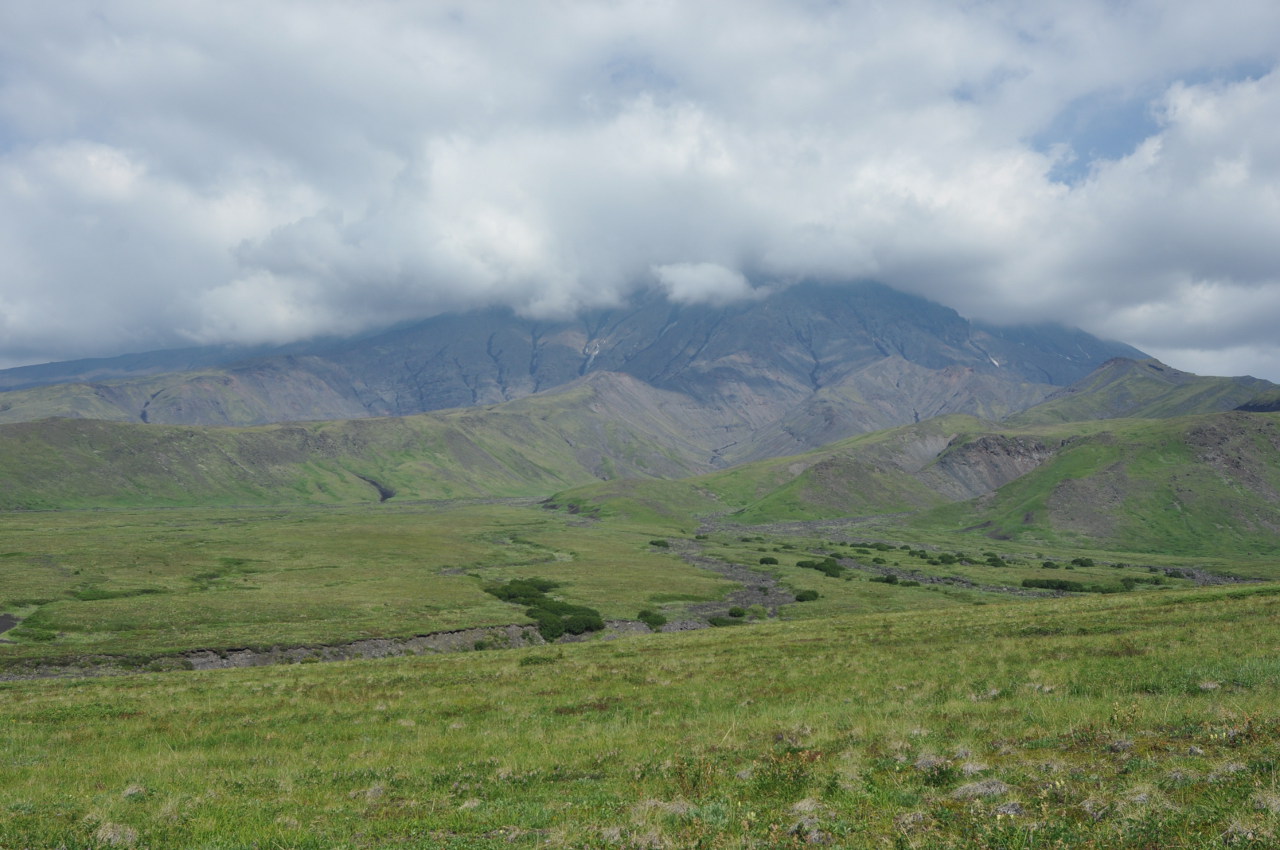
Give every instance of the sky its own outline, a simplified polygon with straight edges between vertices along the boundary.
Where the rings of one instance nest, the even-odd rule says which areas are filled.
[[[255,344],[358,331],[453,310],[504,303],[529,316],[561,317],[656,289],[681,302],[733,303],[808,279],[882,282],[995,324],[1055,320],[1134,345],[1188,372],[1280,378],[1280,4],[1272,0],[896,0],[889,2],[786,0],[444,2],[289,0],[65,0],[0,3],[0,366],[212,343]]]

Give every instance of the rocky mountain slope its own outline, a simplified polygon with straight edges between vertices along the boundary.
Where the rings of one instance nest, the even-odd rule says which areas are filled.
[[[1124,419],[1028,428],[1007,428],[964,416],[945,417],[849,439],[802,455],[764,460],[684,481],[623,481],[595,484],[558,494],[551,501],[588,513],[613,511],[676,516],[699,515],[748,524],[801,520],[912,514],[902,521],[933,531],[1046,543],[1210,555],[1219,551],[1280,552],[1280,415],[1236,412],[1158,419]]]
[[[0,422],[21,422],[56,416],[154,424],[243,425],[409,415],[444,409],[496,404],[556,390],[584,377],[608,373],[629,377],[658,393],[677,393],[683,400],[665,403],[672,417],[688,416],[687,429],[701,434],[700,451],[718,465],[803,451],[852,435],[958,412],[996,420],[1029,407],[1113,357],[1142,357],[1135,349],[1059,327],[995,328],[970,322],[946,307],[876,285],[837,286],[804,283],[760,299],[723,306],[678,305],[652,293],[623,308],[594,311],[566,321],[533,321],[499,309],[435,318],[354,339],[297,343],[230,363],[231,349],[197,349],[0,371]]]

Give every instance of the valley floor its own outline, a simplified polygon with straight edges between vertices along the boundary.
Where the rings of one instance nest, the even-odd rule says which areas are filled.
[[[6,769],[0,791],[0,846],[271,847],[1169,847],[1274,846],[1280,822],[1280,670],[1272,644],[1280,600],[1272,585],[961,607],[949,611],[867,615],[478,654],[0,685]]]

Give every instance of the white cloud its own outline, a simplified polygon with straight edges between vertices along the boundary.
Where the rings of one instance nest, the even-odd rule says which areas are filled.
[[[1274,2],[1012,2],[751,2],[564,4],[234,1],[200,6],[121,0],[3,5],[0,14],[0,362],[76,356],[192,341],[264,341],[351,330],[448,309],[503,302],[535,316],[612,303],[656,280],[676,299],[724,302],[797,277],[874,278],[994,321],[1059,319],[1151,349],[1213,365],[1276,363],[1277,340],[1261,319],[1280,291],[1280,81],[1280,8]],[[1056,179],[1071,158],[1074,183]]]
[[[671,300],[680,303],[701,303],[721,305],[765,294],[753,289],[742,273],[714,263],[678,263],[652,267],[652,271]]]

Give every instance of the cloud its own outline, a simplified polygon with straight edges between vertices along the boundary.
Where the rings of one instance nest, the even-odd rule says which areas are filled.
[[[529,315],[566,315],[656,285],[678,300],[722,303],[805,278],[876,279],[992,321],[1061,320],[1162,353],[1178,365],[1274,369],[1280,344],[1260,316],[1274,315],[1280,284],[1280,71],[1280,6],[1246,0],[1219,8],[1191,2],[901,3],[750,2],[573,4],[275,2],[158,5],[137,0],[69,0],[66,5],[8,4],[0,10],[0,363],[62,358],[189,343],[282,341],[481,305],[508,304]]]
[[[652,271],[671,300],[680,303],[722,305],[758,296],[765,292],[754,290],[742,273],[714,263],[679,263],[653,267]]]

